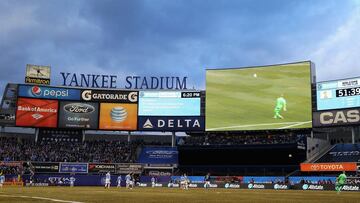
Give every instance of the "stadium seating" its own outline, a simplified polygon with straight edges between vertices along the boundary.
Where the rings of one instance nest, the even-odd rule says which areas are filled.
[[[92,141],[78,142],[58,140],[40,140],[36,144],[34,140],[26,139],[14,138],[0,137],[0,160],[5,161],[31,161],[54,162],[109,162],[113,163],[134,162],[134,161],[131,151],[137,148],[138,143],[133,143],[110,141]]]
[[[317,163],[334,162],[360,162],[360,144],[337,144],[332,148],[326,154],[316,161]]]

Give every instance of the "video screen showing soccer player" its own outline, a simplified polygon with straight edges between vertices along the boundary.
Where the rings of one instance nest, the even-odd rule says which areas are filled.
[[[206,72],[206,131],[231,131],[254,130],[279,129],[311,128],[312,124],[311,91],[311,61],[305,62],[257,67],[241,68],[219,69],[208,69]]]

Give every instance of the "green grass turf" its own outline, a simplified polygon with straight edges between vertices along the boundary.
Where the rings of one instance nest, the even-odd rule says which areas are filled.
[[[249,130],[272,129],[285,128],[289,125],[289,128],[311,128],[311,122],[302,125],[290,126],[299,122],[311,121],[312,116],[311,105],[310,66],[310,62],[301,63],[286,65],[265,67],[253,68],[237,69],[207,70],[206,75],[206,129],[210,131],[237,130]],[[287,112],[281,112],[285,119],[273,119],[275,102],[282,93],[287,101]],[[242,125],[256,125],[250,126],[239,127]],[[253,77],[255,73],[258,77]],[[239,126],[230,128],[229,126]]]
[[[317,203],[321,202],[328,203],[353,203],[360,202],[360,192],[343,192],[338,195],[335,191],[300,191],[290,190],[286,191],[274,190],[258,190],[236,189],[190,189],[187,191],[177,188],[136,188],[132,190],[121,188],[117,188],[105,189],[101,187],[76,187],[72,188],[68,187],[6,187],[0,190],[0,203],[11,203],[44,202],[53,202],[48,200],[34,199],[29,197],[51,198],[61,200],[84,202],[94,203],[97,202],[120,202],[124,203],[131,202],[147,202],[166,203],[170,202],[177,203],[183,202],[187,203],[204,202],[204,203],[219,202],[231,203],[234,202],[266,202],[275,203],[290,202],[299,203],[310,202]]]

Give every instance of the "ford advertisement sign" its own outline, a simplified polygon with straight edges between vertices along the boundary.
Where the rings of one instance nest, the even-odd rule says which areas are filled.
[[[99,104],[97,103],[93,103],[89,102],[87,103],[73,102],[63,101],[65,102],[60,102],[59,119],[59,125],[57,125],[61,128],[79,128],[92,129],[96,129],[98,128],[98,124]]]

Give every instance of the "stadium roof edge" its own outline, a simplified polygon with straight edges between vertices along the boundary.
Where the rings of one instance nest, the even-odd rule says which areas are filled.
[[[205,70],[218,70],[235,69],[250,68],[267,67],[275,66],[286,65],[290,65],[294,64],[303,63],[309,62],[311,64],[315,64],[310,60],[306,60],[304,61],[291,62],[285,63],[270,64],[264,65],[248,66],[233,67],[221,68],[205,68]]]

